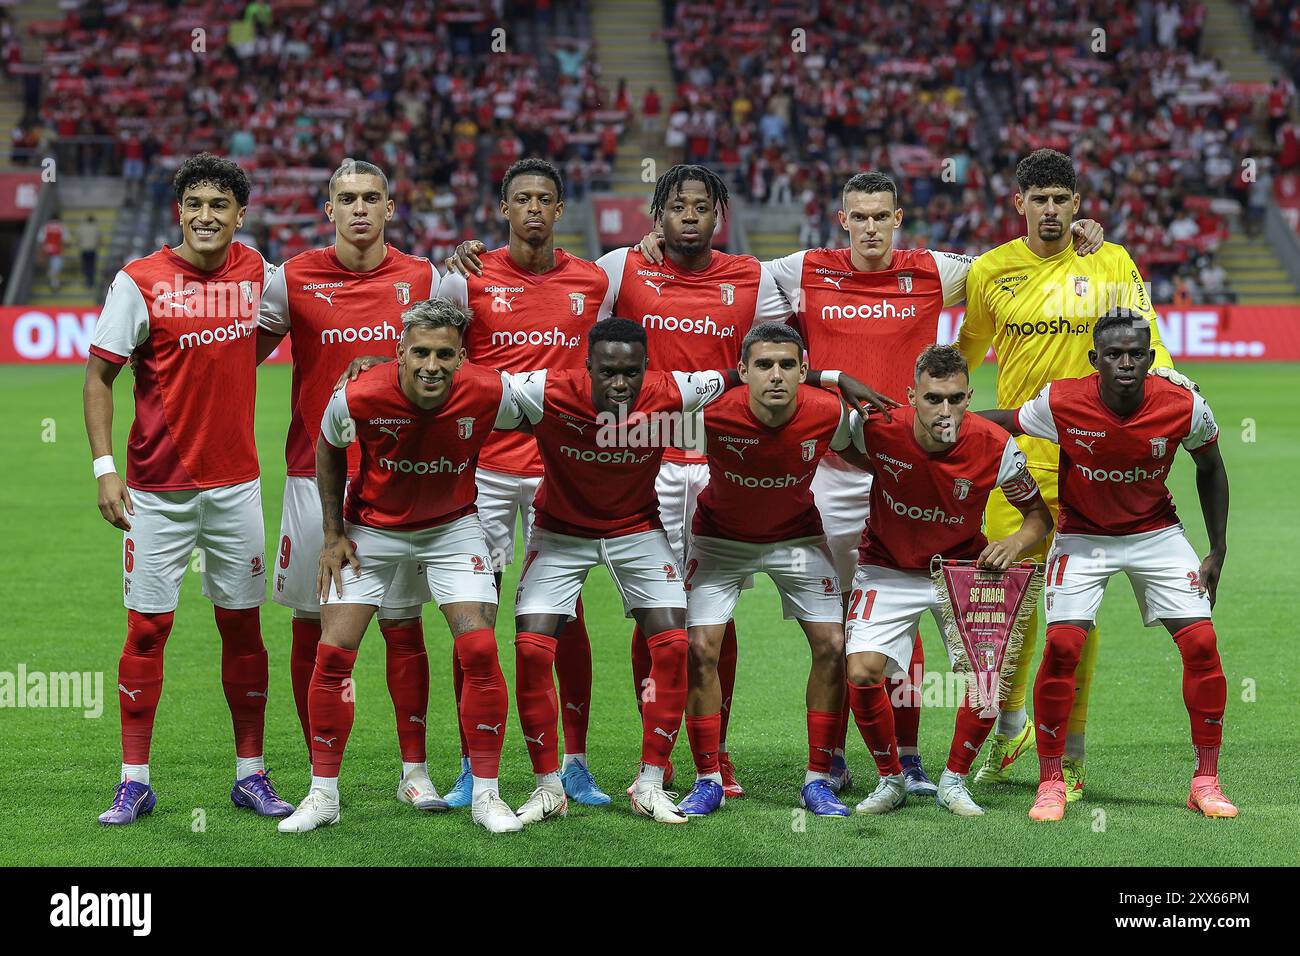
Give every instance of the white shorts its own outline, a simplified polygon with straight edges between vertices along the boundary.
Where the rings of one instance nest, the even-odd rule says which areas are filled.
[[[1077,620],[1095,622],[1108,579],[1120,571],[1128,576],[1146,626],[1154,626],[1163,619],[1211,618],[1209,599],[1198,590],[1200,561],[1180,524],[1157,531],[1117,536],[1057,534],[1048,558],[1045,603],[1048,623]]]
[[[382,605],[403,564],[419,564],[424,566],[428,589],[439,606],[463,601],[496,605],[498,601],[494,575],[477,514],[469,514],[447,524],[420,531],[394,531],[347,523],[344,531],[354,545],[361,568],[359,574],[346,565],[342,571],[342,595],[335,594],[332,587],[327,604],[357,604]]]
[[[656,481],[656,492],[659,503],[660,518],[673,551],[681,563],[685,563],[693,520],[700,492],[708,485],[710,476],[708,466],[703,460],[684,463],[663,460]]]
[[[947,628],[940,611],[941,604],[935,583],[928,573],[923,571],[906,571],[869,565],[858,565],[854,576],[846,624],[846,654],[877,652],[886,656],[892,666],[886,675],[905,675],[912,659],[915,633],[925,611],[930,611],[942,635]]]
[[[124,606],[141,613],[164,613],[176,610],[182,579],[188,567],[201,575],[203,592],[216,606],[231,609],[244,609],[263,605],[266,596],[265,539],[259,479],[247,482],[203,490],[157,492],[129,489],[136,514],[128,516],[132,526],[124,535]]]
[[[761,544],[698,535],[692,539],[685,570],[688,605],[688,626],[724,624],[732,619],[742,586],[746,579],[760,571],[766,572],[780,592],[785,620],[840,623],[843,618],[840,585],[824,537],[818,536]]]
[[[476,474],[478,512],[495,571],[500,572],[514,561],[516,517],[523,523],[525,542],[532,527],[534,498],[542,477],[512,475],[479,468]]]
[[[858,561],[858,549],[868,517],[872,475],[848,464],[836,456],[826,455],[819,464],[811,483],[811,490],[822,520],[824,531],[837,574],[842,582],[852,580]]]
[[[322,511],[316,478],[303,476],[288,476],[285,483],[279,545],[276,559],[272,597],[278,603],[303,612],[319,613],[316,589],[320,554],[323,542]],[[418,563],[413,562],[399,568],[386,595],[380,617],[394,620],[420,616],[420,607],[432,599],[422,568]]]
[[[687,605],[680,565],[663,530],[656,530],[603,539],[573,537],[535,528],[530,539],[516,594],[515,615],[533,614],[574,616],[583,585],[590,569],[601,564],[607,568],[622,596],[626,618],[635,609],[664,607],[685,609]]]

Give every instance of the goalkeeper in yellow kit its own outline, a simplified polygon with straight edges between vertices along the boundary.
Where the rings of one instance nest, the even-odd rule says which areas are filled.
[[[1017,164],[1016,210],[1026,218],[1027,234],[985,253],[972,264],[966,280],[966,313],[956,344],[972,370],[981,363],[992,344],[998,364],[996,407],[1014,409],[1033,398],[1050,381],[1087,375],[1093,371],[1088,359],[1094,318],[1119,305],[1142,313],[1151,323],[1151,344],[1156,353],[1154,370],[1190,387],[1191,383],[1172,372],[1170,355],[1160,339],[1149,297],[1136,265],[1123,247],[1106,241],[1098,252],[1082,259],[1075,253],[1070,227],[1080,205],[1072,159],[1056,150],[1038,149]],[[1028,622],[1016,672],[976,783],[1006,780],[1011,763],[1034,747],[1034,724],[1026,719],[1025,694],[1039,627],[1037,609]],[[1084,773],[1084,735],[1089,692],[1099,644],[1096,628],[1089,633],[1076,675],[1077,693],[1069,722],[1063,769],[1069,801],[1082,796]],[[1055,518],[1057,513],[1057,445],[1023,436],[1017,440],[1028,459],[1028,466]],[[996,488],[987,504],[985,534],[995,541],[1014,532],[1024,517]],[[1052,541],[1051,534],[1031,556],[1043,562]]]

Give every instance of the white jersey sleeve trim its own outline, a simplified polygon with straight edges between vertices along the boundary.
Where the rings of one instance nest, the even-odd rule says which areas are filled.
[[[1217,441],[1219,430],[1210,407],[1202,395],[1198,392],[1193,392],[1193,401],[1189,434],[1182,441],[1182,446],[1190,452]]]
[[[865,437],[865,419],[854,409],[850,414],[850,434],[852,445],[859,452],[865,454],[867,453]]]
[[[133,279],[123,271],[118,271],[110,287],[96,324],[91,341],[91,345],[116,355],[127,357],[148,338],[150,327],[148,306],[141,291]]]
[[[831,450],[838,451],[846,449],[853,442],[854,428],[852,417],[856,412],[852,411],[849,407],[841,402],[841,413],[840,420],[835,432],[830,441]]]
[[[537,424],[543,416],[545,387],[547,370],[541,370],[520,372],[507,375],[513,400],[518,406],[522,415],[526,417],[531,424]]]
[[[787,322],[792,314],[790,301],[782,290],[774,275],[766,268],[765,264],[760,264],[760,281],[754,319],[754,324],[771,321],[780,322]]]
[[[974,257],[953,253],[929,250],[931,256],[935,263],[941,282],[944,307],[964,303],[966,296],[966,280],[970,267],[974,261]]]
[[[1051,384],[1045,385],[1035,398],[1024,404],[1017,410],[1016,417],[1020,430],[1032,437],[1041,438],[1059,443],[1058,431],[1050,406],[1049,395]]]
[[[286,269],[282,266],[278,268],[267,263],[263,292],[259,309],[258,325],[261,330],[269,334],[283,336],[291,331],[291,319],[288,306]]]
[[[687,372],[675,371],[671,373],[681,393],[682,399],[682,410],[686,413],[695,413],[723,394],[727,388],[727,380],[724,374],[713,369],[705,371]]]
[[[348,446],[356,436],[355,424],[351,417],[347,402],[346,385],[334,391],[322,417],[321,434],[331,445],[341,448]]]
[[[605,300],[610,305],[607,313],[603,302],[598,320],[611,317],[615,312],[622,279],[630,249],[624,247],[610,251],[601,257],[595,262],[606,274],[609,284]]]
[[[502,429],[513,429],[524,419],[524,410],[515,397],[510,373],[501,372],[502,394],[495,421],[494,427]]]
[[[806,251],[799,251],[786,256],[763,262],[762,265],[765,273],[770,274],[794,312],[798,312],[804,260]]]
[[[439,282],[436,288],[437,296],[451,301],[463,307],[468,307],[468,286],[464,277],[457,272],[449,271]]]
[[[1019,448],[1014,438],[1009,437],[1000,462],[997,483],[1011,503],[1025,502],[1033,498],[1038,492],[1037,484],[1028,469],[1026,455]]]

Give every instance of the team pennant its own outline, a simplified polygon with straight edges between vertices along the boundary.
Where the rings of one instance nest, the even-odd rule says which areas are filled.
[[[986,718],[997,714],[1009,691],[1011,678],[1021,650],[1026,622],[1036,606],[1043,584],[1042,567],[1032,562],[1021,562],[1002,572],[979,568],[974,561],[947,561],[936,555],[931,562],[931,573],[936,585],[945,622],[944,636],[957,673],[970,673],[975,677],[969,690],[971,706],[981,708],[980,716]]]

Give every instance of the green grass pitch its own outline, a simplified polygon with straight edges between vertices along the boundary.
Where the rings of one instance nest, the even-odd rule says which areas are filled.
[[[234,744],[219,677],[219,640],[196,576],[188,573],[166,657],[166,675],[151,762],[159,803],[154,815],[129,828],[101,828],[94,819],[111,798],[120,759],[115,683],[125,617],[120,598],[120,534],[99,518],[80,410],[80,367],[0,368],[5,467],[3,576],[6,609],[0,629],[0,672],[103,672],[104,713],[94,720],[73,709],[0,709],[0,773],[9,803],[0,819],[0,863],[84,865],[629,864],[692,865],[1293,864],[1300,831],[1294,804],[1297,669],[1293,622],[1300,517],[1292,484],[1300,470],[1300,423],[1272,398],[1295,387],[1295,365],[1187,365],[1216,410],[1232,485],[1231,547],[1215,613],[1229,687],[1222,779],[1243,813],[1236,821],[1208,821],[1184,809],[1191,759],[1178,653],[1162,629],[1143,630],[1128,583],[1113,581],[1101,613],[1102,647],[1088,724],[1088,791],[1058,826],[1032,825],[1026,818],[1037,774],[1030,756],[1009,785],[975,789],[988,815],[965,821],[919,801],[883,818],[805,819],[796,810],[806,751],[802,694],[809,652],[795,624],[781,621],[776,593],[766,578],[741,601],[739,673],[729,747],[748,795],[709,818],[670,828],[632,816],[624,793],[638,757],[640,735],[631,690],[628,624],[605,572],[594,572],[585,593],[595,672],[589,754],[597,779],[616,798],[609,808],[573,807],[568,818],[497,838],[470,824],[468,811],[423,815],[395,801],[397,755],[391,707],[384,684],[382,640],[373,626],[359,658],[357,717],[342,775],[342,825],[303,836],[280,835],[272,822],[231,807]],[[266,757],[283,794],[294,802],[304,795],[309,773],[288,682],[289,612],[268,601],[261,615],[272,671]],[[272,366],[261,372],[257,424],[269,559],[277,541],[290,370]],[[432,668],[428,753],[434,782],[445,789],[455,777],[457,750],[446,627],[435,610],[425,616]],[[502,773],[503,796],[516,806],[533,786],[512,698]],[[921,719],[922,756],[936,778],[947,751],[954,711],[932,706]],[[1180,454],[1172,485],[1193,542],[1203,552],[1205,538],[1188,457]],[[852,727],[848,751],[856,779],[849,802],[860,800],[876,780],[862,742]],[[132,408],[129,373],[119,379],[116,452],[122,462]],[[508,599],[497,622],[502,665],[513,688],[512,615]],[[930,670],[948,665],[929,619],[924,634]],[[992,371],[977,373],[978,408],[992,402]],[[680,781],[691,777],[689,750],[676,748]],[[513,595],[513,570],[503,593]]]

